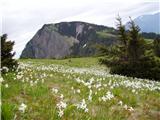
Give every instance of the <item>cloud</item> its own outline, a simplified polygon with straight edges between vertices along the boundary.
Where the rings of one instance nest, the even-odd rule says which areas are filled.
[[[2,33],[7,33],[9,38],[10,39],[15,41],[14,51],[16,51],[16,57],[18,58],[25,46],[25,45],[34,35],[42,26],[44,24],[51,23],[55,23],[63,21],[83,21],[98,24],[110,26],[115,26],[115,18],[119,13],[122,18],[123,18],[124,22],[127,22],[129,15],[133,18],[145,14],[149,14],[160,11],[159,8],[158,0],[156,0],[153,2],[144,2],[144,0],[140,0],[140,1],[137,0],[133,2],[123,1],[125,0],[118,2],[120,1],[113,0],[112,2],[105,0],[50,0],[2,0],[1,9],[2,12],[0,14],[2,18],[0,22],[2,22]]]

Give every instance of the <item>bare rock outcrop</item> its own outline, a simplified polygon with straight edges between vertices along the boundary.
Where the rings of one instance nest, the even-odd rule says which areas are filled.
[[[63,58],[69,56],[89,56],[94,55],[96,54],[96,50],[95,45],[99,44],[106,45],[111,45],[115,43],[116,39],[116,30],[113,28],[106,27],[104,26],[98,25],[82,22],[60,22],[62,23],[52,24],[45,24],[33,37],[27,44],[23,51],[22,50],[21,58]]]

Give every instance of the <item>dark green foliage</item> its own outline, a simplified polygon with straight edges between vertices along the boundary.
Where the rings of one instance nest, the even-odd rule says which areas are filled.
[[[117,48],[116,54],[118,51],[118,55],[121,60],[127,60],[128,58],[127,52],[128,38],[125,28],[124,24],[123,26],[122,23],[121,19],[118,15],[117,22],[118,20],[117,27],[119,31],[117,32],[120,34],[119,38],[120,44],[116,46]]]
[[[157,37],[154,41],[154,52],[156,56],[160,57],[160,37]]]
[[[112,65],[111,73],[114,73],[123,75],[132,77],[145,78],[149,79],[160,80],[160,61],[156,61],[154,57],[143,57],[145,58],[141,58],[140,60],[133,63],[127,62],[128,61],[124,62],[126,61],[119,62],[113,66]]]
[[[129,35],[130,37],[128,41],[128,55],[130,62],[135,62],[139,60],[144,54],[144,39],[139,35],[139,31],[140,31],[139,27],[135,25],[135,24],[132,20],[128,23],[130,23],[130,28]]]
[[[7,39],[7,34],[5,34],[1,36],[1,68],[6,67],[10,70],[15,70],[17,66],[17,61],[13,59],[13,57],[15,54],[16,53],[12,53],[14,42],[10,41],[6,41]],[[2,74],[4,72],[6,72],[2,70]]]
[[[122,25],[122,22],[120,17],[117,18],[118,24],[117,22],[117,27],[119,31],[118,32],[120,35],[119,39],[124,46],[126,48],[127,48],[127,44],[128,38],[126,37],[128,37],[126,32],[125,27],[126,26]]]
[[[145,41],[142,37],[139,32],[140,31],[139,27],[135,25],[135,24],[132,20],[129,22],[130,26],[129,32],[125,30],[125,26],[123,26],[120,18],[118,18],[118,23],[117,25],[119,33],[119,44],[111,47],[105,48],[107,47],[99,47],[102,54],[107,56],[104,56],[106,57],[100,59],[100,63],[103,64],[104,64],[111,68],[110,70],[112,70],[110,72],[114,74],[118,74],[133,77],[144,78],[156,80],[160,81],[160,60],[155,57],[152,53],[150,54],[148,53],[149,51]],[[159,41],[155,41],[155,45],[158,50],[159,47]]]

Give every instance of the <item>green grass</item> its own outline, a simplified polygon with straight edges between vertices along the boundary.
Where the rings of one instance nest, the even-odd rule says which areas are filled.
[[[15,106],[11,103],[3,103],[1,109],[2,111],[1,116],[2,120],[9,120],[13,119],[14,115],[14,111],[13,113]]]
[[[157,120],[160,113],[160,82],[151,82],[144,80],[130,78],[113,75],[113,76],[107,73],[105,67],[98,64],[98,58],[94,57],[92,58],[73,58],[61,60],[39,59],[25,59],[19,60],[21,68],[18,73],[10,73],[3,75],[4,81],[1,86],[2,100],[2,115],[4,120],[12,120],[14,117],[18,120],[29,120],[33,119],[38,120],[104,120],[124,120],[128,119],[145,120]],[[61,117],[58,116],[58,111],[57,104],[61,101],[65,102],[68,106],[63,110],[65,114]],[[83,100],[81,99],[85,99],[88,108],[88,112],[86,112],[82,109],[77,109],[76,104],[78,104]],[[109,90],[114,96],[111,100],[104,101],[101,99]],[[24,114],[19,110],[19,106],[23,103],[27,105]],[[130,111],[123,108],[125,104],[129,107],[133,107],[134,111]],[[92,100],[87,100],[92,89]],[[58,93],[53,93],[52,88],[58,89]],[[123,101],[123,105],[118,105],[119,101]],[[81,81],[80,83],[75,80],[79,78]],[[88,85],[87,83],[91,82],[93,80],[92,84]],[[60,98],[61,94],[63,94],[64,98]],[[8,88],[4,87],[8,83]],[[15,76],[23,76],[19,78]],[[80,89],[80,93],[76,92]],[[131,91],[135,90],[135,92]]]
[[[50,64],[58,64],[67,66],[76,67],[87,67],[98,66],[98,59],[95,57],[90,58],[92,57],[85,57],[83,58],[76,58],[62,59],[58,60],[54,59],[56,60],[52,59],[21,59],[20,62],[26,62],[30,61],[36,64],[38,61],[38,63],[47,64],[47,65]]]
[[[116,38],[116,36],[112,34],[104,32],[96,32],[96,34],[97,34],[99,38],[103,39],[112,38]]]
[[[151,45],[153,45],[153,41],[155,40],[151,39],[144,39],[146,43],[146,44]]]

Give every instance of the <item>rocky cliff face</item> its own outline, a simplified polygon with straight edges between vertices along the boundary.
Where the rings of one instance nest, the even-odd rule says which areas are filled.
[[[21,55],[21,58],[62,58],[68,56],[90,56],[96,54],[96,50],[95,45],[99,44],[106,45],[110,45],[115,43],[117,38],[116,37],[116,33],[117,33],[115,29],[103,26],[96,25],[83,22],[60,22],[62,23],[52,24],[47,24],[42,27],[27,44]]]

